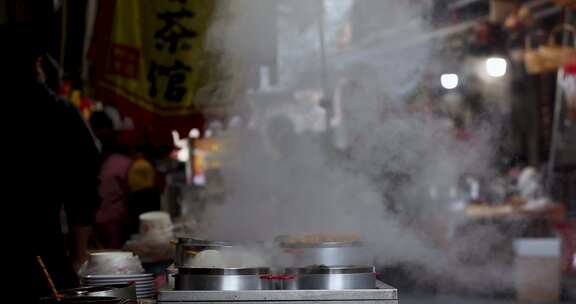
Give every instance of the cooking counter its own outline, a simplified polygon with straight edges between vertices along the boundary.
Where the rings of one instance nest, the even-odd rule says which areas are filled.
[[[246,304],[255,303],[278,303],[287,304],[298,303],[302,304],[307,303],[325,303],[338,304],[345,303],[384,304],[398,304],[398,296],[397,289],[378,281],[376,289],[325,290],[272,290],[250,291],[161,291],[158,298],[158,303],[194,303],[198,304],[209,303],[242,303]]]

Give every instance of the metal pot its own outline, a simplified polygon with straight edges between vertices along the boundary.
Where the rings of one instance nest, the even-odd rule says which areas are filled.
[[[122,299],[135,300],[137,299],[136,294],[136,289],[134,284],[112,284],[112,285],[85,287],[66,290],[60,292],[63,296],[67,298],[84,296],[97,297],[114,297]]]
[[[121,304],[136,303],[136,300],[124,300],[119,298],[113,297],[100,297],[82,296],[77,297],[72,297],[59,299],[49,298],[41,299],[39,303],[48,304],[78,304],[80,303],[85,304]]]
[[[225,290],[229,291],[246,290],[266,290],[271,289],[271,282],[267,278],[270,272],[269,268],[179,268],[178,274],[175,275],[176,279],[175,284],[176,290]]]
[[[373,265],[374,259],[370,251],[364,246],[362,242],[357,241],[355,242],[331,242],[308,244],[310,243],[301,243],[281,242],[279,245],[281,252],[277,259],[277,263],[282,266],[291,268],[296,267],[304,267],[316,265],[336,266],[341,265]]]
[[[232,248],[240,245],[234,242],[220,241],[214,241],[202,240],[191,238],[179,238],[176,244],[175,255],[174,262],[175,260],[175,267],[189,267],[196,253],[206,250],[220,250],[224,248]]]
[[[289,268],[285,269],[285,275],[283,281],[282,288],[286,290],[332,290],[355,289],[372,289],[376,288],[376,276],[374,266],[356,266],[333,267],[321,267]]]

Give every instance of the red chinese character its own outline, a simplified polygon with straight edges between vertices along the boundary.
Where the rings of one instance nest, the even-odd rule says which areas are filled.
[[[118,75],[127,78],[132,79],[136,79],[139,73],[139,65],[140,51],[136,48],[124,45],[116,44],[112,44],[112,54],[108,66],[107,72],[111,74]]]

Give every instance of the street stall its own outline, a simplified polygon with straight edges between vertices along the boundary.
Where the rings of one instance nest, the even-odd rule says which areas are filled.
[[[413,295],[458,295],[460,304],[471,298],[500,299],[504,301],[573,301],[576,275],[576,14],[576,0],[415,1],[343,0],[124,1],[55,1],[39,24],[56,24],[61,31],[50,49],[64,69],[66,80],[58,95],[75,106],[90,124],[91,134],[102,155],[98,189],[102,203],[96,211],[87,243],[89,250],[76,271],[81,288],[65,289],[54,283],[64,271],[48,264],[50,257],[37,256],[37,263],[50,294],[44,295],[44,303],[359,303],[396,304]],[[25,11],[32,5],[0,0],[0,23],[36,17]],[[62,209],[60,223],[70,242],[75,240]],[[48,82],[41,70],[35,72],[38,82]],[[84,29],[82,35],[71,34],[76,27]]]

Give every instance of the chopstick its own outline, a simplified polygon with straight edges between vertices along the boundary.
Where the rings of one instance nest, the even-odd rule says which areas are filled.
[[[36,256],[37,260],[40,266],[49,285],[52,291],[53,295],[57,301],[60,301],[61,297],[61,296],[58,292],[54,283],[41,257],[42,256]]]

